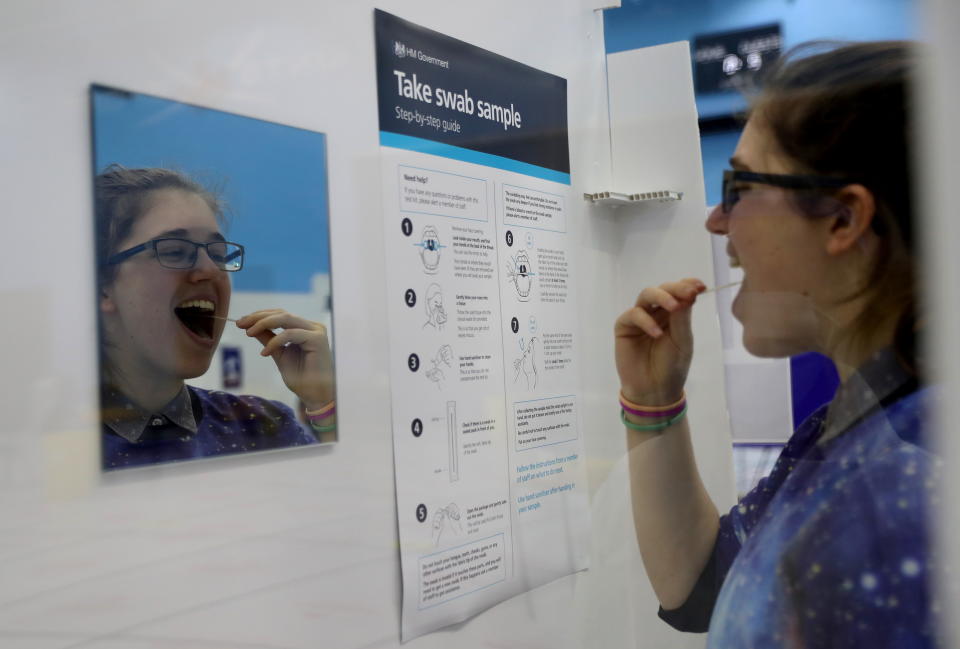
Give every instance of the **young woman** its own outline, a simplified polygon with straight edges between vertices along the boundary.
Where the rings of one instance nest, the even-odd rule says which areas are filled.
[[[686,279],[644,289],[635,304],[615,323],[616,357],[630,457],[632,501],[637,538],[647,573],[662,606],[660,616],[680,630],[709,631],[709,647],[922,647],[935,645],[928,518],[939,463],[927,449],[927,422],[934,391],[924,385],[917,350],[918,318],[907,111],[915,50],[906,43],[864,43],[787,56],[757,96],[723,184],[723,201],[707,218],[708,231],[726,238],[731,264],[744,268],[744,280],[732,307],[743,327],[744,346],[757,356],[782,357],[818,350],[833,359],[843,382],[832,403],[813,414],[791,437],[771,474],[727,514],[721,517],[702,486],[693,457],[683,389],[692,356],[690,311],[705,286],[699,279]]]
[[[164,168],[128,169],[114,164],[95,179],[102,382],[103,466],[108,469],[315,443],[317,438],[300,426],[294,413],[280,402],[187,386],[184,380],[200,376],[208,369],[227,320],[231,294],[230,273],[243,268],[244,247],[225,240],[220,230],[221,206],[212,194],[186,176]],[[329,433],[335,424],[333,363],[324,326],[275,308],[244,315],[235,324],[263,344],[262,356],[272,356],[287,386],[299,397],[316,432]]]

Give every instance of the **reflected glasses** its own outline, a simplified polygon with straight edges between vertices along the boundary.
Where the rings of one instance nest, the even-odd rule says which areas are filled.
[[[741,188],[736,186],[737,182],[756,183],[796,190],[826,188],[840,188],[852,184],[852,180],[831,177],[808,175],[778,174],[760,173],[727,169],[723,171],[722,192],[722,211],[728,214],[740,199]]]
[[[153,248],[156,259],[163,267],[180,270],[193,268],[197,262],[199,248],[204,247],[209,258],[221,270],[233,273],[242,269],[244,254],[244,247],[236,243],[224,241],[215,241],[207,243],[201,243],[179,238],[157,238],[117,253],[106,260],[105,265],[118,264],[142,251]]]

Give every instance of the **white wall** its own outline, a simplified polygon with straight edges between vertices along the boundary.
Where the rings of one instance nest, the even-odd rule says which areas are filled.
[[[684,193],[681,202],[622,207],[616,213],[616,246],[610,251],[618,262],[616,304],[619,310],[632,305],[643,287],[688,277],[698,277],[708,286],[715,286],[711,235],[705,230],[705,199],[688,42],[676,43],[608,55],[612,133],[613,184],[624,192],[672,190]],[[686,388],[695,450],[706,485],[722,511],[732,505],[732,471],[730,427],[726,407],[723,347],[717,314],[717,294],[703,295],[693,309],[694,358]]]
[[[0,646],[16,648],[166,648],[396,647],[399,643],[399,584],[387,373],[385,288],[380,209],[372,2],[214,0],[143,3],[120,0],[8,0],[0,5],[0,168],[3,180],[3,253],[0,257],[0,339],[5,343],[0,378]],[[102,477],[98,474],[91,204],[87,85],[94,81],[328,133],[340,444],[328,447],[140,470]],[[660,281],[633,260],[637,250],[677,250],[663,276],[672,277],[690,242],[690,261],[709,267],[709,248],[698,217],[642,223],[575,205],[569,220],[578,223],[586,436],[594,514],[594,568],[506,602],[463,625],[408,643],[416,647],[645,647],[701,645],[702,639],[674,634],[655,618],[655,605],[636,556],[626,499],[622,433],[616,419],[611,333],[613,317],[632,300],[635,282]],[[489,0],[480,4],[437,0],[383,0],[378,7],[568,79],[574,192],[592,191],[609,183],[610,159],[601,18],[581,0]],[[700,356],[708,372],[691,386],[691,403],[708,404],[722,369],[718,345],[714,355]],[[706,483],[724,505],[732,493],[728,452],[709,468]],[[715,452],[728,441],[703,429],[696,441],[698,455]],[[682,210],[703,211],[702,187],[689,186]],[[698,333],[716,326],[706,308],[697,320]],[[700,418],[717,415],[705,404]]]

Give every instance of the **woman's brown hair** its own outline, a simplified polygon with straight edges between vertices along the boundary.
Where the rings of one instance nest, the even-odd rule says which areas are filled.
[[[881,240],[881,249],[858,294],[869,298],[853,327],[850,343],[856,345],[882,323],[889,322],[890,314],[898,314],[894,346],[901,361],[912,371],[917,371],[917,299],[915,259],[915,229],[911,171],[910,97],[917,54],[916,46],[910,42],[891,41],[844,44],[828,43],[808,43],[786,53],[763,79],[762,87],[752,103],[752,112],[759,115],[781,151],[798,167],[796,172],[848,179],[863,185],[873,193],[877,208],[871,225]],[[818,195],[803,192],[796,194],[803,210],[815,215]]]
[[[165,168],[128,168],[118,164],[111,164],[96,176],[94,189],[96,229],[96,249],[99,287],[107,286],[112,280],[117,268],[106,263],[121,241],[127,237],[137,219],[149,209],[153,192],[166,189],[173,189],[196,194],[204,199],[219,221],[223,219],[223,202],[212,192],[183,173]]]

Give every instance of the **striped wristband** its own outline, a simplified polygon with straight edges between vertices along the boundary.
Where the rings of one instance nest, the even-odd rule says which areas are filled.
[[[319,425],[324,420],[332,416],[336,413],[336,401],[334,400],[317,410],[305,410],[305,413],[310,424],[315,427]]]
[[[681,397],[677,402],[663,406],[645,406],[636,404],[626,399],[621,391],[619,397],[620,405],[623,411],[636,417],[655,418],[672,418],[677,416],[684,411],[687,405],[685,392],[682,393]]]
[[[626,419],[626,411],[621,409],[621,421],[630,430],[646,432],[650,432],[663,430],[672,426],[681,420],[686,414],[686,405],[684,404],[682,410],[674,416],[667,420],[652,424],[643,425],[632,422]]]

